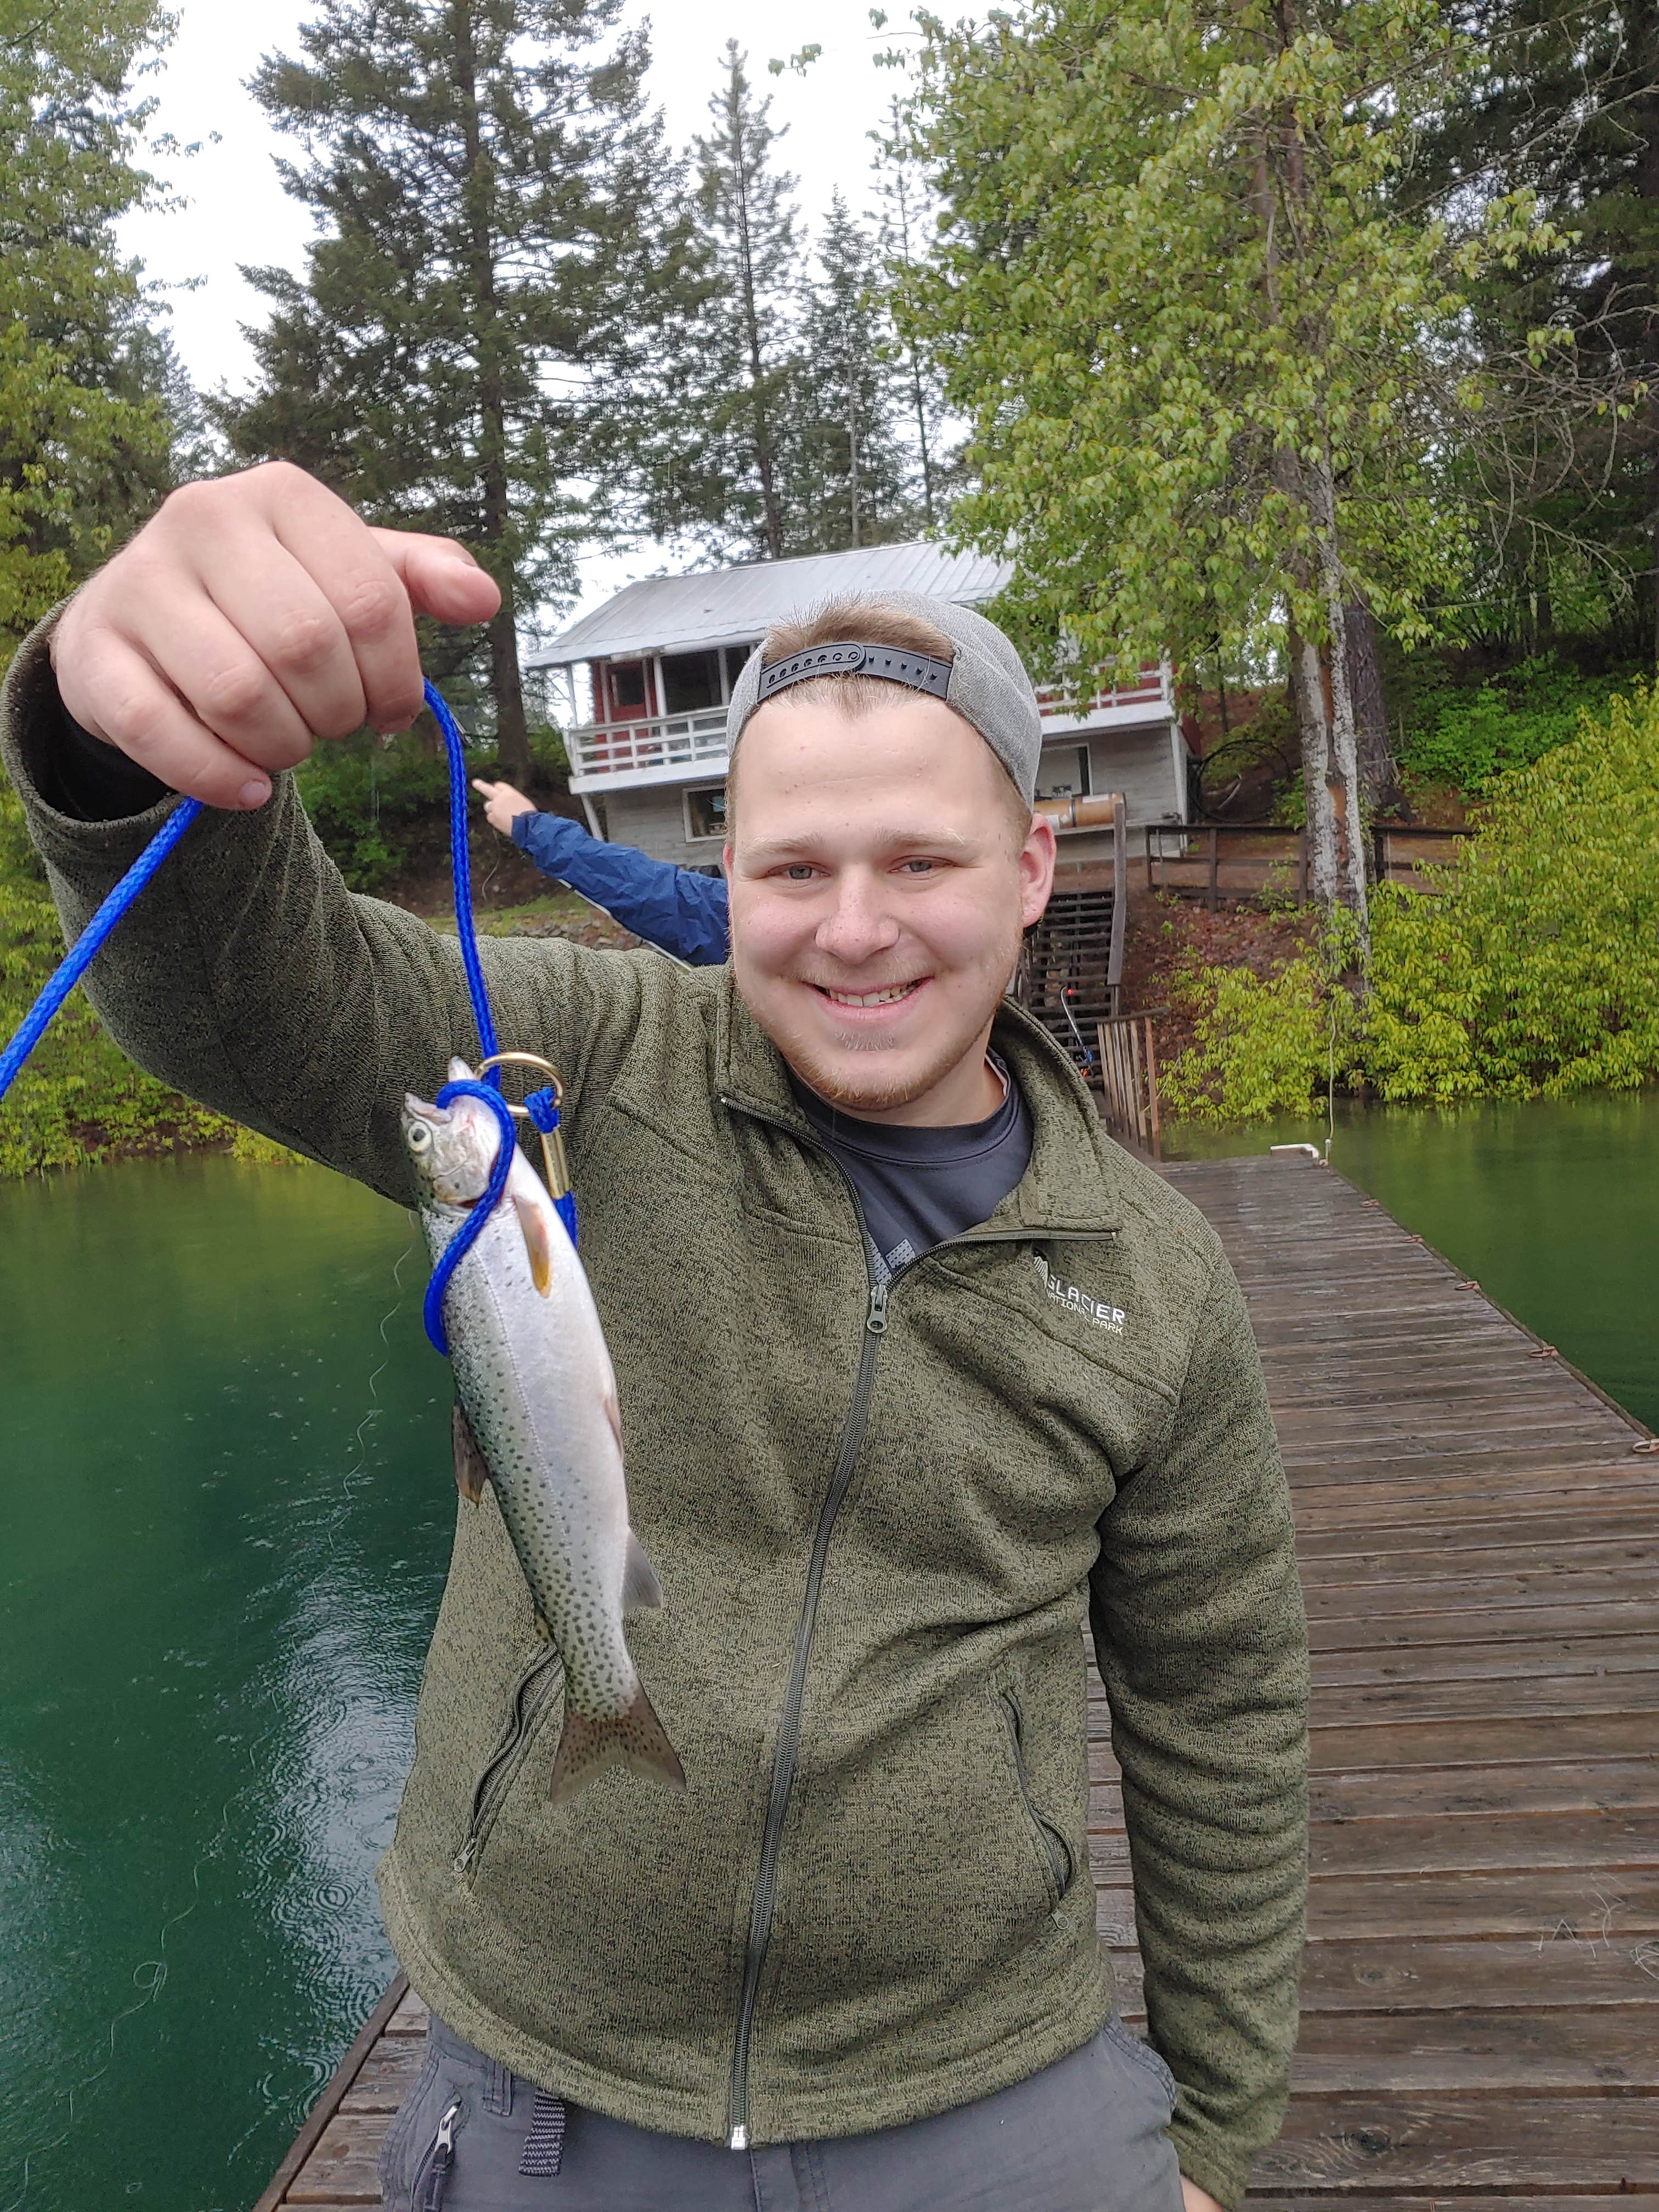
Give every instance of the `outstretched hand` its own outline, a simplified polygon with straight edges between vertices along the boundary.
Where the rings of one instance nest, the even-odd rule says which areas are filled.
[[[70,715],[179,791],[223,809],[255,809],[270,797],[273,773],[298,765],[319,738],[343,738],[367,724],[386,734],[407,727],[422,708],[424,688],[414,623],[417,612],[455,625],[487,622],[501,605],[498,586],[461,545],[448,538],[371,527],[325,486],[290,464],[275,463],[173,492],[149,525],[76,594],[61,617],[50,646],[60,696]]]
[[[505,835],[510,835],[514,818],[523,813],[535,811],[534,802],[506,781],[493,783],[482,779],[472,779],[472,787],[485,797],[485,817],[492,828]]]

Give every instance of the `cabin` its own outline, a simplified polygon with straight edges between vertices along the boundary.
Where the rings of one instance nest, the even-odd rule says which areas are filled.
[[[831,599],[908,591],[975,606],[991,600],[1011,574],[1006,562],[920,541],[641,580],[628,586],[526,659],[526,669],[544,671],[553,708],[565,726],[572,785],[594,834],[688,867],[717,866],[724,837],[726,702],[744,660],[772,623],[806,612]],[[1109,856],[1109,809],[1085,802],[1121,793],[1129,825],[1187,818],[1189,756],[1176,708],[1169,663],[1142,670],[1138,684],[1099,691],[1079,713],[1056,697],[1042,697],[1045,735],[1037,789],[1055,817],[1063,860],[1086,863]]]

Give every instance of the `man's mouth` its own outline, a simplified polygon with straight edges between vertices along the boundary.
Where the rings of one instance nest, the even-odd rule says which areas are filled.
[[[811,986],[833,1005],[848,1009],[874,1009],[896,1004],[913,994],[926,979],[921,978],[861,993],[842,990],[818,984]]]

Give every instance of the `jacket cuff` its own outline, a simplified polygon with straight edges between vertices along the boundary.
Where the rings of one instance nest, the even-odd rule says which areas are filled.
[[[1182,2176],[1208,2193],[1230,2212],[1237,2212],[1243,2204],[1249,2178],[1248,2170],[1206,2131],[1195,2131],[1178,2116],[1167,2130],[1176,2148]]]
[[[526,849],[531,829],[538,818],[536,810],[526,810],[513,817],[510,827],[510,835],[513,842],[521,850]]]
[[[50,641],[67,600],[50,613],[27,636],[11,663],[0,698],[0,757],[23,799],[38,837],[78,828],[147,823],[151,831],[178,796],[149,772],[76,725],[63,705],[50,655]]]

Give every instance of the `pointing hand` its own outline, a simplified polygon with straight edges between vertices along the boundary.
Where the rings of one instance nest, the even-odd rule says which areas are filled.
[[[510,836],[514,820],[518,815],[535,811],[534,802],[508,783],[474,779],[471,787],[484,796],[486,818],[493,829]]]

